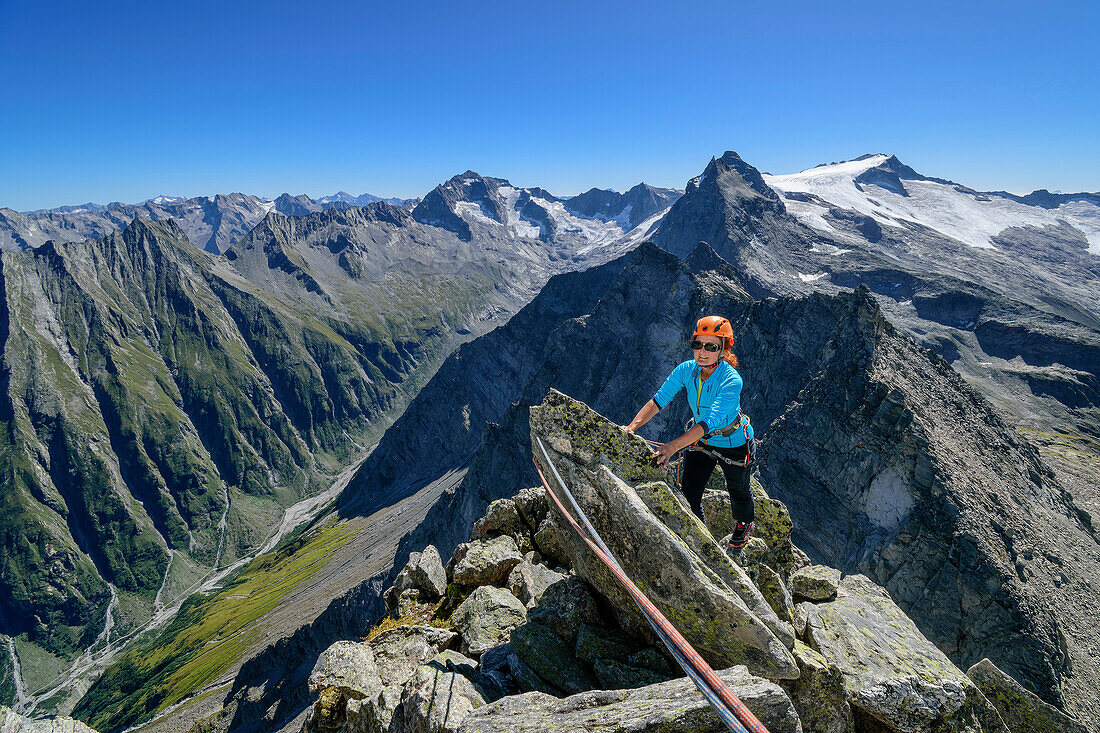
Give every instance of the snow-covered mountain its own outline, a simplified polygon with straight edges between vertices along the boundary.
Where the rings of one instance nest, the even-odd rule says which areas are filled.
[[[880,225],[902,230],[925,228],[973,247],[996,248],[995,239],[1009,229],[1031,227],[1041,229],[1069,226],[1083,237],[1091,254],[1100,254],[1100,194],[1052,194],[1040,190],[1023,197],[1001,192],[980,192],[950,181],[921,175],[891,155],[863,155],[853,160],[819,166],[790,175],[763,175],[765,182],[781,194],[788,211],[810,227],[842,239],[851,236],[829,222],[829,209],[840,209],[868,216]]]
[[[616,216],[609,217],[598,212],[579,212],[572,205],[573,199],[561,199],[541,188],[517,188],[507,180],[482,176],[472,171],[466,171],[437,186],[412,211],[413,218],[420,223],[445,228],[467,241],[477,237],[516,237],[539,240],[557,245],[565,252],[584,254],[593,248],[617,244],[620,251],[626,251],[641,241],[668,206],[632,227],[629,210],[619,209]]]

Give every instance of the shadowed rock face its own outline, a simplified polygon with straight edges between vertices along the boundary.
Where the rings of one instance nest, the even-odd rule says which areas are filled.
[[[742,401],[761,433],[761,478],[791,510],[797,544],[817,560],[849,572],[862,572],[887,589],[925,635],[961,667],[988,656],[1050,701],[1086,712],[1100,681],[1094,656],[1100,553],[1078,510],[1029,445],[1021,441],[947,363],[891,328],[868,292],[753,301],[725,263],[703,248],[684,261],[643,245],[629,265],[607,284],[589,313],[580,319],[533,308],[527,316],[549,334],[525,380],[505,382],[485,434],[460,490],[442,500],[423,526],[433,527],[443,553],[461,539],[449,525],[469,526],[488,502],[538,480],[530,467],[528,406],[540,402],[550,386],[581,399],[612,419],[625,423],[654,392],[673,365],[687,356],[682,345],[695,319],[712,311],[725,314],[733,321],[745,390]],[[467,388],[498,377],[491,361],[467,360],[460,371],[448,372],[447,393],[432,391],[436,414],[461,414]],[[658,440],[677,436],[688,413],[682,397],[660,413],[643,432]],[[494,354],[522,347],[499,331]]]

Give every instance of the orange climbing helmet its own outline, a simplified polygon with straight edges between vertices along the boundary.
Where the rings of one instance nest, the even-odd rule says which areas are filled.
[[[731,349],[734,344],[734,339],[732,327],[728,319],[718,316],[706,316],[698,320],[693,334],[693,338],[700,335],[711,335],[724,338],[726,348]]]

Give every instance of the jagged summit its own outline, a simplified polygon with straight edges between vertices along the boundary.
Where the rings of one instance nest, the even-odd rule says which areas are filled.
[[[759,170],[745,161],[735,151],[726,151],[721,157],[712,159],[702,174],[688,182],[688,193],[694,187],[697,192],[705,188],[712,189],[721,185],[723,190],[722,195],[728,198],[732,196],[747,200],[758,196],[778,203],[779,197],[765,182]]]

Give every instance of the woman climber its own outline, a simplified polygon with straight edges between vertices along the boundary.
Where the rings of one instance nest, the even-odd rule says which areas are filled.
[[[732,549],[738,552],[748,543],[754,518],[754,502],[750,486],[748,465],[753,456],[755,446],[753,429],[748,418],[741,411],[740,399],[743,381],[737,370],[738,360],[732,349],[734,342],[732,326],[728,320],[719,316],[707,316],[698,320],[690,343],[694,358],[676,366],[653,398],[644,405],[630,423],[621,427],[632,433],[641,428],[682,389],[686,389],[694,420],[687,432],[656,450],[657,464],[665,467],[674,454],[685,448],[681,489],[695,514],[702,518],[701,500],[705,486],[716,464],[721,464],[730,498],[735,527],[729,542]]]

